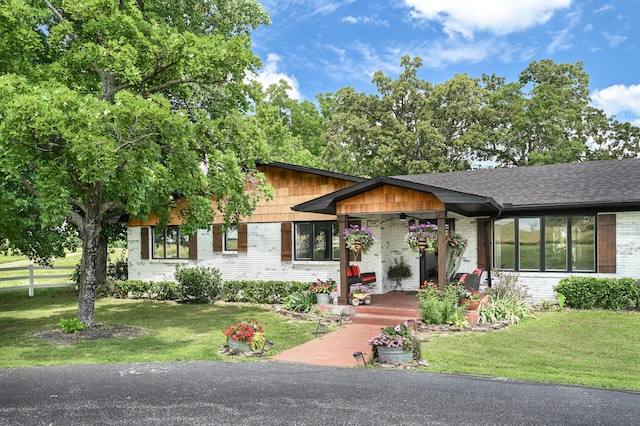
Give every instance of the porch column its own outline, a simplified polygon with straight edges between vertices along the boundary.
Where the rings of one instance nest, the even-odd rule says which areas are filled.
[[[339,254],[340,264],[339,268],[340,276],[340,295],[338,299],[339,304],[348,304],[348,294],[349,292],[347,279],[348,253],[345,243],[344,236],[344,232],[348,225],[348,215],[337,215],[337,219],[339,227],[339,241],[340,245]]]
[[[437,226],[438,248],[437,246],[438,254],[437,258],[438,264],[438,285],[440,289],[443,289],[446,284],[447,280],[446,261],[446,211],[436,211]]]

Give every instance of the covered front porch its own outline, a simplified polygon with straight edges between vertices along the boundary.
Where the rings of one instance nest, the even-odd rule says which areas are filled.
[[[404,240],[411,220],[416,224],[429,222],[437,226],[437,242],[436,253],[446,253],[446,233],[454,230],[464,235],[469,242],[461,268],[472,270],[479,268],[490,272],[490,217],[499,210],[493,199],[451,191],[394,178],[380,177],[344,189],[293,207],[294,210],[335,215],[339,224],[340,295],[338,300],[339,304],[348,304],[349,284],[347,273],[349,265],[357,263],[362,272],[376,272],[377,279],[372,294],[383,294],[396,290],[387,279],[387,270],[394,258],[402,256],[412,265],[412,277],[403,281],[403,290],[417,291],[425,279],[436,280],[440,287],[444,287],[448,276],[445,256],[420,254],[409,249]],[[355,256],[345,245],[344,231],[354,224],[365,227],[375,233],[376,239],[374,246],[368,253]],[[433,274],[433,270],[446,272]]]

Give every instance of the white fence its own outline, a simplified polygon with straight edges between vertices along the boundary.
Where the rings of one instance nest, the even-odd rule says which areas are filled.
[[[12,287],[0,287],[0,291],[11,291],[29,289],[29,297],[33,297],[35,289],[39,289],[59,287],[76,286],[76,283],[71,281],[71,272],[76,267],[72,266],[43,267],[30,265],[29,266],[0,268],[0,282],[7,281],[28,281],[28,285],[23,285]],[[42,271],[44,270],[50,271],[69,270],[64,274],[44,274],[36,275],[36,271]],[[58,283],[48,284],[36,284],[36,280],[49,280],[52,279],[65,279]],[[6,271],[28,271],[28,276],[27,273],[16,276],[4,277]]]

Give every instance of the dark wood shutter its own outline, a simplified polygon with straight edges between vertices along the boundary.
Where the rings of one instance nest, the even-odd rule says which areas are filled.
[[[141,235],[140,239],[141,243],[141,259],[148,259],[150,258],[149,247],[150,249],[149,240],[149,236],[150,228],[148,227],[141,227]]]
[[[362,252],[358,253],[357,258],[358,256],[357,260],[356,258],[353,251],[349,250],[348,249],[349,260],[350,262],[355,261],[361,261],[362,259]],[[361,221],[359,220],[349,220],[348,223],[347,228],[352,225],[356,225],[360,227],[361,227]]]
[[[213,225],[213,251],[216,252],[222,252],[223,250],[223,234],[222,229],[223,229],[222,225],[218,224],[217,225]]]
[[[491,220],[487,218],[479,218],[477,222],[477,258],[478,268],[488,271],[491,269],[491,245],[492,241],[491,224]]]
[[[292,227],[293,227],[291,222],[282,222],[281,225],[281,261],[292,261],[293,257],[292,236]]]
[[[598,234],[597,239],[598,249],[597,264],[598,262],[597,272],[602,273],[616,273],[616,214],[602,214],[597,217],[598,222],[597,229]]]
[[[247,224],[240,224],[238,228],[238,252],[247,252],[248,248],[248,239]]]
[[[192,260],[197,260],[198,258],[198,250],[197,237],[197,233],[194,234],[190,236],[189,237],[189,259]]]

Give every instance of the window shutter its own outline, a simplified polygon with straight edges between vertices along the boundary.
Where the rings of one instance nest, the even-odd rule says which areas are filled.
[[[356,259],[356,258],[353,251],[347,249],[348,251],[349,259],[350,263],[352,261],[357,261],[362,260],[362,254],[361,251],[358,255],[358,259]],[[361,227],[361,221],[359,220],[349,220],[348,223],[347,228],[352,225],[356,225],[360,227]]]
[[[149,247],[149,236],[150,228],[148,227],[141,227],[140,231],[141,233],[141,239],[140,237],[141,245],[141,259],[148,259],[150,258]]]
[[[222,225],[213,225],[213,251],[216,252],[222,252],[223,250],[223,240]]]
[[[490,246],[492,239],[490,224],[490,220],[486,218],[479,218],[477,222],[477,250],[478,268],[488,271],[491,269],[491,253]]]
[[[293,256],[292,249],[292,222],[282,222],[281,225],[281,261],[292,261]]]
[[[192,260],[197,260],[198,258],[198,250],[197,237],[197,233],[193,234],[193,235],[189,236],[189,259]]]
[[[248,239],[247,224],[240,224],[238,228],[238,252],[247,252],[248,246]]]
[[[598,250],[598,256],[597,260],[599,273],[616,273],[616,214],[602,214],[597,216],[598,222],[598,234],[597,238]]]

